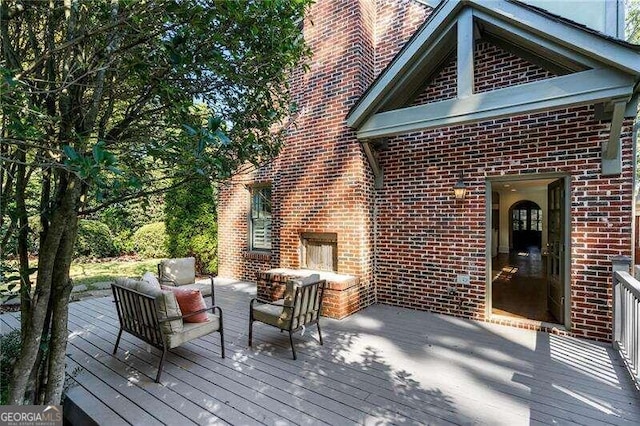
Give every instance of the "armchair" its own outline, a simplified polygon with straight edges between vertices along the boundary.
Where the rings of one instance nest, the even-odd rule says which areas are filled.
[[[294,361],[297,357],[292,337],[294,332],[302,329],[306,326],[316,324],[321,346],[323,342],[319,320],[326,280],[319,280],[319,274],[314,274],[301,280],[287,282],[284,298],[274,302],[265,301],[255,298],[250,301],[249,331],[248,344],[252,347],[253,323],[257,321],[278,328],[282,331],[288,331]]]
[[[195,257],[189,257],[187,258],[181,258],[167,259],[162,261],[157,265],[158,271],[158,279],[161,284],[168,285],[178,286],[182,288],[190,288],[200,290],[203,296],[212,296],[212,304],[215,304],[214,277],[209,275],[210,283],[196,282]]]

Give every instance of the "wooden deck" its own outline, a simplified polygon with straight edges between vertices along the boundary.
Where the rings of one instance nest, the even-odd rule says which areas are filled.
[[[256,287],[242,282],[216,286],[218,301],[224,310],[227,358],[221,360],[217,333],[175,350],[167,358],[161,384],[153,383],[160,353],[130,335],[124,334],[117,357],[111,354],[118,330],[117,317],[110,297],[71,303],[69,324],[68,369],[78,383],[68,391],[69,401],[102,425],[157,424],[181,425],[195,424],[274,425],[297,424],[491,424],[519,425],[530,424],[640,424],[640,399],[616,353],[608,347],[581,340],[380,305],[372,306],[342,321],[323,320],[324,347],[319,346],[315,326],[297,339],[298,361],[292,361],[287,334],[256,323],[254,348],[247,348],[248,303]],[[0,319],[3,331],[19,326],[15,314],[3,314]]]

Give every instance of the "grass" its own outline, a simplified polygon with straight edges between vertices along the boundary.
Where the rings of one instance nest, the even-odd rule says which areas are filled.
[[[140,277],[147,271],[157,273],[157,265],[161,259],[127,260],[129,259],[114,259],[114,260],[102,262],[84,262],[74,261],[71,266],[70,271],[70,276],[74,282],[74,286],[85,285],[89,289],[93,289],[92,284],[99,282],[114,281],[116,277],[122,276],[131,277]],[[0,286],[0,292],[7,291],[8,285],[3,283]],[[30,261],[30,267],[37,267],[37,260]],[[29,278],[35,283],[37,273],[35,273]],[[19,288],[15,287],[11,292],[17,292]]]
[[[72,263],[70,273],[75,285],[85,285],[90,289],[92,284],[97,282],[112,281],[117,277],[121,276],[138,277],[149,271],[156,273],[159,259],[147,259],[143,260],[117,260],[106,262],[102,262]]]

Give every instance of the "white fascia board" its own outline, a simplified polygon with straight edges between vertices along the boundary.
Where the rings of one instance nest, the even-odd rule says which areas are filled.
[[[444,3],[435,16],[424,26],[407,47],[400,57],[397,57],[390,67],[384,70],[382,74],[369,91],[360,101],[359,105],[349,114],[346,121],[348,126],[354,128],[360,125],[370,112],[377,107],[381,99],[395,86],[394,81],[403,76],[414,61],[420,58],[422,49],[431,43],[431,38],[437,38],[452,16],[454,11],[462,6],[462,0],[449,0]]]
[[[540,35],[544,38],[551,39],[555,42],[590,57],[597,58],[598,61],[633,75],[640,75],[640,53],[585,31],[570,26],[506,1],[502,0],[467,0],[475,9],[500,18],[517,26],[524,28],[532,33]]]
[[[443,47],[456,25],[456,21],[453,21],[443,28],[436,38],[432,41],[427,49],[416,59],[412,61],[411,65],[404,70],[403,75],[397,77],[393,84],[393,87],[388,88],[380,99],[377,100],[375,107],[384,107],[393,99],[399,95],[399,91],[406,87],[409,81],[414,78],[417,73],[424,73],[425,63],[426,60],[434,60],[435,57],[442,59],[446,57],[442,55],[444,51]]]
[[[421,3],[433,8],[437,7],[443,0],[415,0],[419,3]]]
[[[364,123],[356,134],[359,139],[370,139],[396,135],[430,128],[481,121],[500,117],[586,104],[631,96],[634,89],[634,80],[631,76],[604,69],[597,69],[572,74],[477,94],[461,99],[452,99],[375,114]]]

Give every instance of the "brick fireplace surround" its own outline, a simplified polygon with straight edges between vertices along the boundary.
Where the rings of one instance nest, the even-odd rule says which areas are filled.
[[[323,271],[316,271],[305,269],[295,269],[279,268],[257,273],[257,297],[264,300],[274,301],[283,298],[286,282],[292,280],[308,276],[315,273],[319,274],[321,279],[327,282],[324,294],[322,315],[334,318],[340,319],[345,317],[357,310],[359,299],[358,287],[359,281],[357,277],[349,275],[344,275]]]

